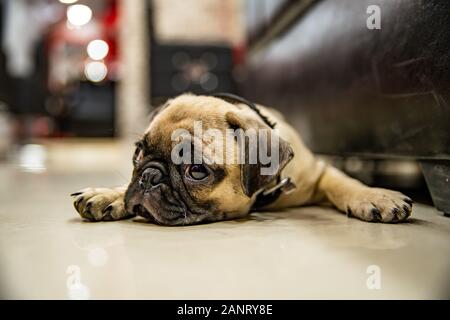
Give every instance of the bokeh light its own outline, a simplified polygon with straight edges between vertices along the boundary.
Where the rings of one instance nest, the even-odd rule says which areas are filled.
[[[85,75],[87,79],[93,82],[99,82],[103,81],[106,77],[108,70],[106,66],[103,62],[95,61],[89,61],[91,62],[86,63],[84,71]]]
[[[58,1],[64,4],[72,4],[77,2],[79,0],[60,0]]]
[[[90,58],[94,60],[100,60],[104,59],[107,55],[109,51],[109,47],[107,43],[105,41],[96,39],[90,42],[87,47],[87,52]]]
[[[67,18],[69,23],[74,26],[79,27],[80,27],[86,24],[91,20],[92,16],[92,11],[88,6],[80,4],[75,4],[77,5],[72,5],[67,8]]]

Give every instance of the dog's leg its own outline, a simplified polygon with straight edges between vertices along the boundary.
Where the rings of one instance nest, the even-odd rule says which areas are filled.
[[[337,169],[332,167],[327,167],[318,184],[318,192],[325,196],[330,202],[340,210],[347,213],[349,215],[365,221],[369,221],[390,222],[390,223],[402,221],[406,219],[410,216],[412,208],[412,200],[406,196],[399,192],[378,188],[371,188],[356,180],[349,177]]]
[[[126,190],[126,187],[119,187],[115,188],[87,188],[71,194],[74,199],[74,205],[80,216],[91,221],[107,221],[120,220],[133,217],[134,215],[126,212],[124,202],[124,198]]]

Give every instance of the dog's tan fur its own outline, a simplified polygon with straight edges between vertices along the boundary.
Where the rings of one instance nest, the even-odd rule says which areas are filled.
[[[276,124],[280,138],[288,143],[295,156],[286,165],[281,173],[281,178],[290,177],[296,187],[293,193],[282,194],[275,202],[263,209],[274,210],[305,205],[332,203],[338,210],[365,221],[398,222],[407,219],[412,209],[412,202],[407,196],[395,191],[369,187],[317,159],[303,143],[297,131],[287,123],[279,112],[259,105],[261,112]],[[267,126],[257,114],[245,105],[235,105],[218,98],[186,94],[171,100],[154,116],[144,136],[152,147],[163,149],[165,153],[170,153],[172,146],[171,136],[175,129],[183,128],[193,133],[193,121],[201,120],[206,128],[216,128],[224,131],[230,124],[230,119],[237,121],[242,125],[255,128],[267,128]],[[214,203],[225,214],[218,220],[242,217],[248,214],[256,198],[246,195],[241,185],[242,174],[241,165],[235,164],[225,164],[227,175],[225,179],[216,185],[205,187],[193,186],[190,190],[191,197],[200,202],[207,200]],[[89,188],[75,193],[75,207],[81,216],[92,221],[109,220],[117,220],[130,217],[124,206],[125,187],[111,189],[103,188]]]

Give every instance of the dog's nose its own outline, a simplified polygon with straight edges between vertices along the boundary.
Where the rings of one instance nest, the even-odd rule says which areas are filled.
[[[162,171],[157,168],[153,167],[151,167],[144,170],[139,181],[139,186],[140,184],[141,188],[147,189],[153,186],[157,185],[162,181],[163,175]]]

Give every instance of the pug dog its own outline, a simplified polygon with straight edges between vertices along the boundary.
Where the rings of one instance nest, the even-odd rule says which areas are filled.
[[[134,170],[129,185],[115,188],[88,188],[72,194],[75,208],[82,217],[90,221],[114,221],[140,216],[155,224],[175,226],[242,218],[254,211],[277,210],[307,205],[331,205],[351,217],[370,222],[396,223],[406,220],[412,212],[412,200],[400,192],[379,188],[370,187],[317,159],[304,144],[296,130],[288,124],[280,113],[273,109],[251,103],[243,98],[229,94],[210,96],[184,94],[168,101],[151,114],[149,126],[137,144],[133,159]],[[263,168],[267,169],[267,163],[243,161],[214,162],[194,152],[186,157],[190,160],[195,155],[201,161],[174,161],[174,132],[181,131],[192,134],[196,122],[201,121],[203,130],[213,129],[224,134],[228,129],[243,132],[247,130],[264,130],[271,139],[265,139],[265,151],[272,147],[270,153],[277,156],[277,168],[263,175]],[[251,145],[247,138],[236,135],[230,148],[237,153],[230,158],[235,160],[241,150]],[[207,149],[212,140],[198,137],[190,140],[189,144]],[[180,149],[178,156],[183,156],[184,149]]]

